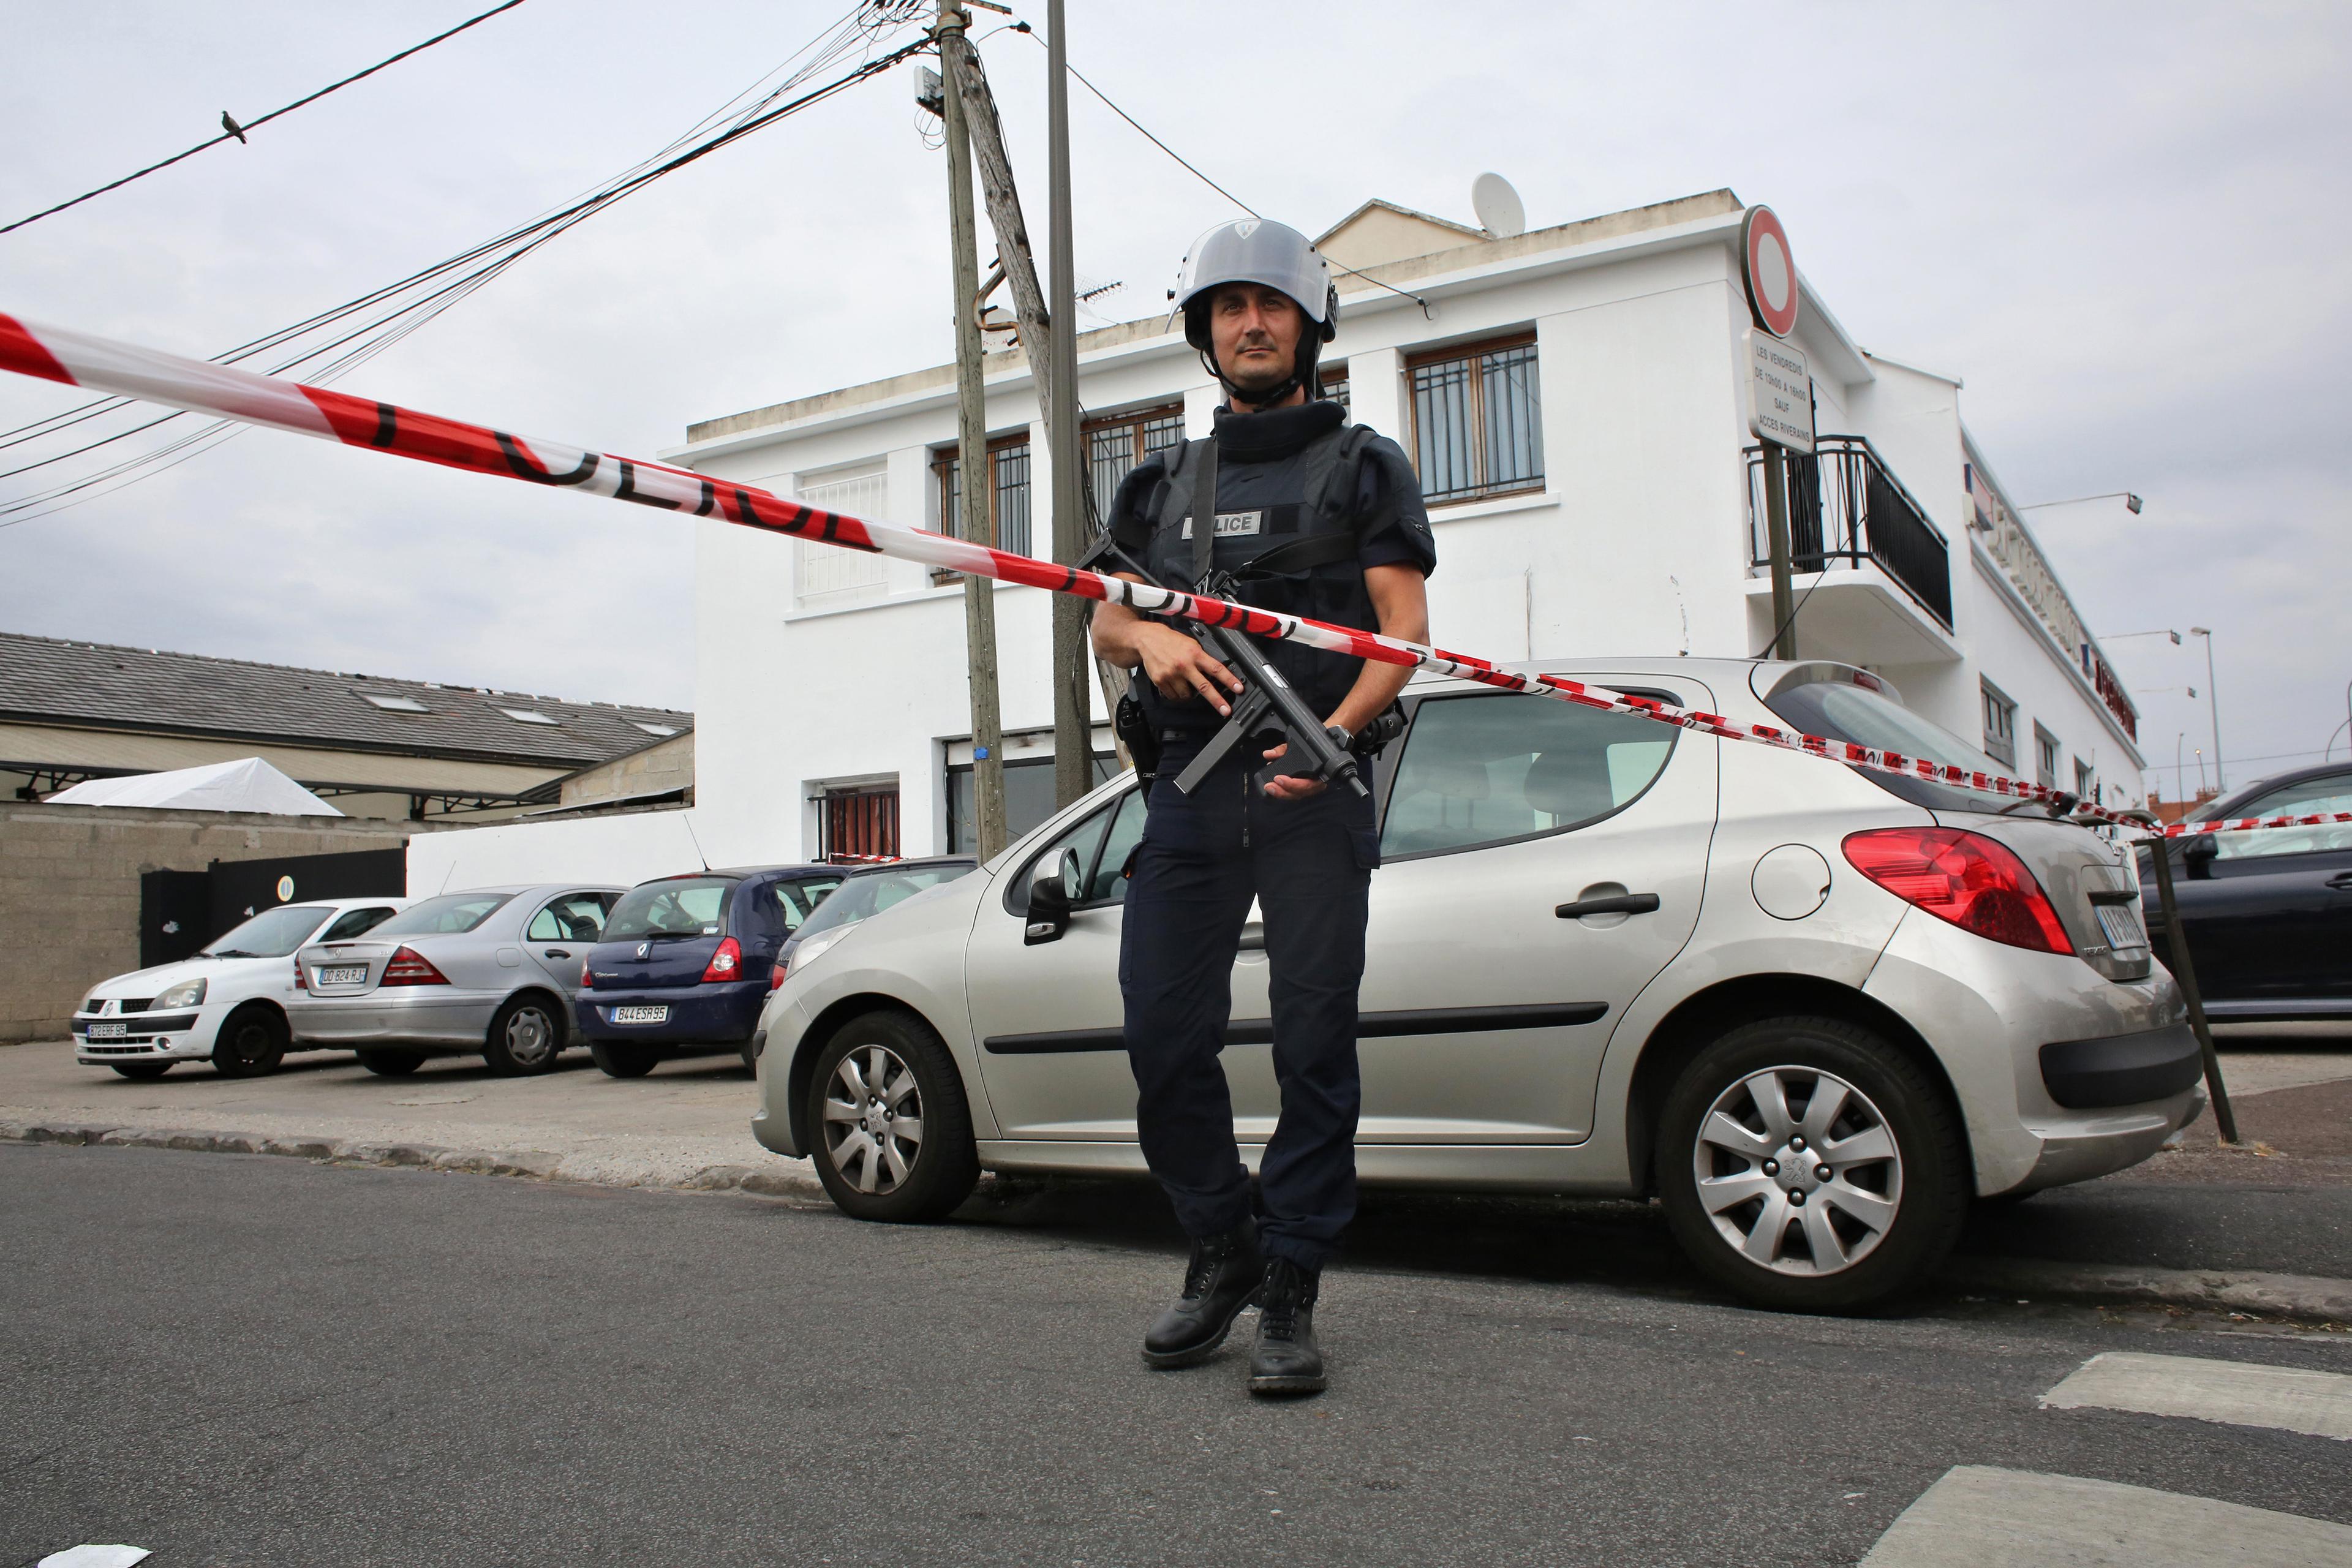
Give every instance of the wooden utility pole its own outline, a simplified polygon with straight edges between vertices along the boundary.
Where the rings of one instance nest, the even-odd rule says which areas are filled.
[[[1076,375],[1075,279],[1071,258],[1066,70],[1059,0],[1050,10],[1049,114],[1052,202],[1049,233],[1054,293],[1051,308],[1040,284],[997,109],[976,51],[961,30],[940,38],[943,77],[961,89],[967,125],[998,250],[998,261],[1012,292],[1020,337],[1030,365],[1049,443],[1053,560],[1073,565],[1089,546],[1083,487],[1085,471]],[[1066,595],[1055,595],[1053,609],[1053,669],[1057,805],[1067,805],[1091,788],[1092,711],[1087,676],[1086,605]],[[1118,687],[1105,675],[1107,700],[1114,701]]]
[[[979,280],[970,140],[963,88],[955,70],[942,72],[946,154],[948,159],[959,410],[959,458],[957,472],[961,531],[967,540],[992,546],[992,488],[987,458],[982,337],[978,316]],[[964,581],[973,756],[974,813],[977,853],[983,861],[1003,849],[1007,837],[1003,773],[1001,717],[992,581],[967,574]],[[940,0],[935,33],[944,60],[967,48],[968,15],[955,0]]]
[[[1090,544],[1082,510],[1086,468],[1076,403],[1076,304],[1064,0],[1049,0],[1049,253],[1052,321],[1057,325],[1049,342],[1054,560],[1075,565]],[[1053,603],[1053,674],[1055,723],[1057,805],[1072,805],[1092,787],[1092,731],[1086,605],[1072,595],[1055,595]]]

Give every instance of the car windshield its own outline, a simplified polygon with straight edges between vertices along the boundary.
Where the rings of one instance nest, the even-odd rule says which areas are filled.
[[[603,942],[725,935],[727,904],[737,879],[727,878],[675,878],[637,887],[623,896],[603,931]]]
[[[369,931],[370,938],[459,933],[473,931],[513,896],[506,893],[472,892],[439,896],[411,906]]]
[[[936,864],[856,874],[846,878],[801,926],[798,934],[803,940],[826,930],[858,923],[894,906],[921,891],[956,880],[975,869],[971,864]]]
[[[2011,773],[1980,751],[1882,692],[1845,681],[1817,680],[1778,690],[1767,699],[1767,705],[1789,725],[1804,732],[1974,771],[2005,774]],[[1917,778],[1857,770],[1874,784],[1916,805],[1944,811],[1992,812],[2017,803]]]
[[[333,910],[324,906],[289,905],[270,909],[239,924],[207,946],[198,956],[226,958],[282,957],[294,952],[325,921]]]

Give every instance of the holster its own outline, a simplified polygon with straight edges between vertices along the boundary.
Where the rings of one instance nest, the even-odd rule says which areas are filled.
[[[1161,751],[1158,731],[1149,716],[1136,686],[1143,679],[1139,670],[1131,677],[1129,690],[1118,699],[1113,713],[1113,730],[1133,761],[1139,786],[1148,792],[1157,775]]]

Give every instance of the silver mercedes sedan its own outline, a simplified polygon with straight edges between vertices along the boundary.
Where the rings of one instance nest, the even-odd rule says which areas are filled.
[[[1635,716],[1425,678],[1407,689],[1408,729],[1375,770],[1382,866],[1373,876],[1359,1037],[1364,1087],[1357,1157],[1367,1184],[1657,1198],[1678,1241],[1706,1273],[1754,1303],[1791,1310],[1850,1310],[1920,1280],[1953,1247],[1970,1200],[2087,1180],[2146,1159],[2201,1108],[2200,1062],[2180,994],[2141,929],[2135,862],[2116,842],[2030,806],[1673,727]],[[900,1221],[941,1215],[969,1194],[980,1172],[1141,1173],[1118,975],[1124,867],[1149,825],[1131,775],[1104,785],[972,874],[803,951],[761,1016],[757,1138],[774,1152],[810,1156],[839,1207],[858,1217]],[[1521,665],[1679,706],[1997,772],[1978,751],[1908,710],[1887,681],[1845,665],[1670,658]],[[1252,925],[1233,970],[1225,1063],[1244,1160],[1261,1152],[1278,1112],[1262,935]]]
[[[353,1047],[367,1068],[387,1076],[413,1073],[430,1053],[478,1050],[499,1075],[520,1076],[549,1071],[568,1042],[569,1004],[587,952],[624,889],[614,887],[551,884],[474,889],[422,900],[356,940],[305,945],[296,955],[296,988],[285,1007],[292,1032],[309,1045]]]

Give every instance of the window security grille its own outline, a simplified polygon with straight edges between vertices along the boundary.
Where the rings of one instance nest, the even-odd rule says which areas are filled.
[[[793,541],[796,599],[801,608],[818,608],[877,597],[887,591],[888,565],[885,557],[800,540]],[[887,472],[879,463],[809,478],[797,487],[798,498],[810,505],[866,519],[884,521]]]
[[[1544,476],[1540,423],[1541,405],[1535,342],[1523,341],[1455,350],[1412,363],[1408,368],[1416,464],[1425,500],[1433,503],[1454,502],[1542,488]]]
[[[1107,521],[1118,485],[1143,458],[1152,453],[1180,444],[1183,438],[1183,411],[1180,403],[1090,423],[1087,430],[1090,483],[1097,516]]]
[[[817,859],[853,862],[897,858],[900,855],[899,792],[896,784],[827,790],[819,798],[819,837]]]

